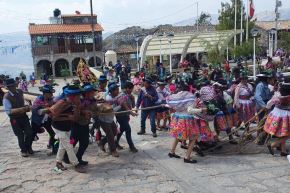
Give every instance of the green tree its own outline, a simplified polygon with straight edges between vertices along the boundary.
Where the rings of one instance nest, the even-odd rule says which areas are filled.
[[[286,31],[282,31],[284,32],[279,32],[280,41],[279,39],[278,44],[280,45],[277,45],[281,48],[284,48],[286,50],[290,50],[290,32]]]
[[[218,43],[216,46],[212,46],[209,50],[208,48],[208,63],[212,65],[215,65],[220,64],[224,62],[224,58],[221,53],[219,48]]]
[[[209,14],[202,12],[199,18],[198,17],[198,21],[197,21],[199,25],[206,24],[211,24],[211,19],[212,19],[210,14]]]
[[[216,28],[218,29],[216,30],[232,30],[234,29],[235,7],[235,0],[231,0],[231,2],[230,3],[226,2],[227,3],[222,2],[221,4],[221,8],[219,11],[219,19],[218,17],[219,23]],[[241,6],[243,6],[242,2],[244,2],[241,0],[237,0],[237,29],[240,29],[241,17]],[[243,28],[246,29],[246,18],[247,16],[245,10],[245,6],[243,9]],[[249,21],[249,33],[253,27],[254,27],[255,23],[254,21]],[[244,33],[244,37],[246,34],[247,33]]]

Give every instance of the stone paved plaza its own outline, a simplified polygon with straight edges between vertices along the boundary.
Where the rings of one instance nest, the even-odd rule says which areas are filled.
[[[221,150],[203,157],[193,156],[199,162],[196,164],[184,164],[182,159],[170,159],[167,155],[170,149],[172,139],[167,132],[158,132],[158,138],[153,138],[149,133],[149,129],[147,128],[148,135],[142,136],[135,135],[139,129],[139,118],[134,118],[131,120],[133,139],[140,152],[134,154],[130,153],[124,137],[122,137],[121,144],[127,147],[120,152],[120,158],[114,158],[103,153],[99,152],[96,144],[91,144],[85,154],[84,159],[89,161],[88,172],[85,174],[80,174],[74,171],[72,167],[68,165],[69,169],[59,174],[52,170],[55,165],[55,156],[47,156],[47,151],[46,146],[48,137],[46,133],[40,135],[40,140],[34,143],[33,147],[36,152],[34,156],[27,158],[20,157],[16,138],[13,134],[8,120],[5,121],[6,116],[1,110],[0,117],[0,142],[1,146],[0,153],[0,192],[11,193],[26,193],[30,192],[39,193],[67,192],[83,193],[116,192],[120,193],[171,192],[180,192],[223,193],[227,192],[232,193],[242,192],[251,193],[267,192],[278,193],[285,193],[290,192],[290,166],[286,158],[269,155],[265,147],[258,146],[251,144],[244,149],[242,154],[233,153],[234,149],[233,145],[225,144]],[[178,147],[177,154],[184,156],[185,151]]]

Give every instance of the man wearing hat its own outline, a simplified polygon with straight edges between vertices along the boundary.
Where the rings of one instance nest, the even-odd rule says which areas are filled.
[[[81,107],[80,116],[78,121],[74,123],[74,127],[72,129],[71,135],[71,139],[73,139],[73,144],[75,147],[77,143],[79,143],[79,147],[76,156],[78,160],[81,165],[88,165],[88,162],[83,160],[82,158],[89,144],[89,128],[90,120],[93,114],[97,112],[97,109],[96,100],[94,97],[97,90],[94,85],[90,84],[91,83],[87,83],[82,86],[82,92]],[[66,154],[65,160],[69,161],[68,160],[68,158]]]
[[[169,109],[165,107],[161,107],[157,109],[156,110],[157,123],[157,127],[161,129],[166,129],[167,125],[167,119],[170,123],[170,116]],[[166,102],[166,97],[170,95],[170,92],[168,88],[166,88],[167,83],[164,81],[159,81],[158,83],[157,81],[158,87],[156,90],[159,99],[158,100],[158,104],[165,104]],[[163,120],[163,126],[160,125],[161,120]]]
[[[124,92],[124,93],[119,94],[119,88],[118,86],[110,85],[109,87],[109,91],[110,93],[108,97],[110,103],[112,104],[115,111],[128,111],[132,109],[135,105],[135,103],[134,96],[131,94],[134,86],[131,82],[126,82],[124,86],[125,91]],[[130,115],[135,116],[139,115],[138,114],[132,111],[128,113],[117,114],[115,115],[118,122],[120,126],[120,132],[117,136],[117,139],[116,144],[118,149],[124,149],[122,148],[124,147],[120,146],[119,141],[121,137],[124,132],[126,133],[126,139],[129,146],[131,152],[135,153],[138,151],[135,146],[132,139],[131,132],[131,127],[129,123],[130,117]]]
[[[44,132],[43,127],[49,134],[49,141],[47,146],[48,148],[52,148],[54,144],[55,140],[55,133],[52,128],[51,125],[52,120],[51,119],[47,113],[42,113],[45,112],[40,109],[47,109],[53,105],[53,94],[55,91],[51,85],[45,85],[42,87],[40,87],[40,91],[44,94],[38,96],[34,101],[32,105],[32,112],[31,123],[34,134],[35,137],[37,133],[39,133]]]
[[[54,104],[49,110],[52,118],[52,125],[55,130],[55,132],[59,139],[59,148],[57,153],[56,162],[56,168],[61,171],[66,170],[62,163],[65,153],[67,153],[69,158],[70,163],[75,166],[75,169],[77,172],[84,173],[85,171],[82,164],[78,160],[74,151],[72,143],[70,140],[70,136],[71,130],[75,123],[79,120],[80,116],[80,110],[81,105],[80,98],[81,91],[78,86],[73,85],[69,85],[63,89],[64,94],[65,98],[61,99]]]
[[[254,96],[256,103],[256,108],[257,112],[258,112],[263,109],[266,109],[267,102],[272,98],[273,94],[273,92],[271,92],[268,86],[272,81],[273,77],[272,78],[272,73],[268,72],[265,72],[265,73],[257,75],[258,79],[258,83],[255,90],[255,94]],[[265,113],[261,113],[259,116],[259,120],[260,120],[264,117]]]
[[[116,111],[116,109],[113,109],[112,106],[112,99],[108,94],[105,99],[105,103],[104,106],[99,108],[101,113],[109,113],[106,115],[100,115],[98,116],[99,122],[100,125],[106,134],[106,137],[102,138],[99,143],[99,146],[101,150],[105,151],[104,145],[108,142],[110,151],[110,154],[114,157],[119,157],[119,155],[117,151],[116,150],[116,144],[114,139],[117,134],[117,127],[114,121],[114,117],[113,110]],[[111,92],[114,90],[119,88],[119,86],[114,82],[113,82],[109,84],[108,87],[109,92]]]
[[[155,89],[152,85],[152,80],[151,80],[147,78],[144,81],[144,86],[139,94],[137,101],[136,107],[137,109],[141,106],[143,108],[145,108],[155,106],[155,104],[158,100],[158,95]],[[141,130],[136,134],[140,135],[144,135],[145,133],[145,127],[146,129],[145,123],[148,116],[150,117],[150,120],[151,130],[153,134],[153,137],[157,137],[156,131],[155,118],[155,110],[153,109],[149,109],[151,110],[142,110],[141,113]]]
[[[5,86],[7,87],[8,91],[4,96],[3,101],[4,108],[10,119],[11,124],[14,134],[16,135],[18,139],[18,143],[21,151],[21,155],[22,157],[26,157],[34,153],[32,149],[33,136],[33,132],[30,124],[29,119],[26,113],[30,111],[30,107],[25,105],[24,100],[23,91],[19,89],[16,89],[16,83],[14,79],[10,78],[5,81]]]

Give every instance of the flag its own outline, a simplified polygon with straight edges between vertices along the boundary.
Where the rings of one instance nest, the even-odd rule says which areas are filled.
[[[250,1],[249,5],[250,3],[249,14],[249,15],[251,19],[253,17],[255,12],[255,8],[254,5],[253,0],[248,0]]]

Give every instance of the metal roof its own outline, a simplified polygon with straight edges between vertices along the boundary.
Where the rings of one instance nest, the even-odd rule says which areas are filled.
[[[219,48],[226,48],[229,42],[233,38],[235,34],[240,34],[242,30],[233,31],[235,30],[223,30],[225,31],[202,32],[197,32],[190,34],[175,34],[171,41],[171,54],[180,54],[185,57],[187,53],[205,52],[214,46],[219,46]],[[145,38],[143,42],[140,51],[141,61],[143,64],[143,59],[147,56],[160,56],[160,43],[161,45],[162,55],[170,55],[170,49],[169,38],[165,36],[159,37],[156,35],[150,35]]]

